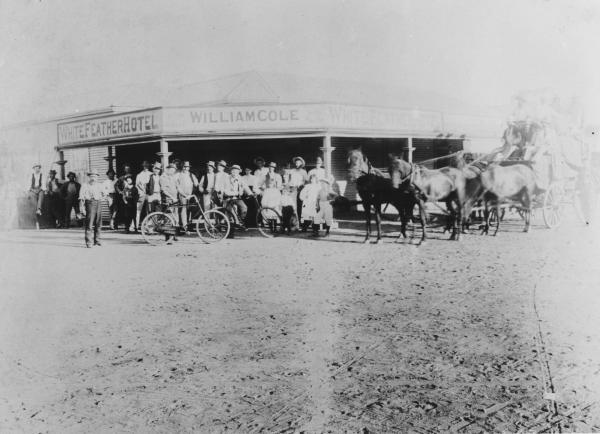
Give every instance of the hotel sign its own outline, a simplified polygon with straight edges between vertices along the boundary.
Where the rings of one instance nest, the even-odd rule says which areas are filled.
[[[58,124],[58,141],[59,145],[65,145],[113,139],[124,137],[158,134],[162,130],[161,113],[160,109],[154,109],[107,116]]]
[[[351,130],[422,131],[440,130],[441,126],[441,116],[439,112],[427,112],[412,110],[403,110],[327,104],[306,104],[298,105],[252,106],[197,108],[166,108],[163,115],[165,131],[172,134],[183,133],[228,133],[269,131],[282,133],[300,130],[321,130],[328,129]]]

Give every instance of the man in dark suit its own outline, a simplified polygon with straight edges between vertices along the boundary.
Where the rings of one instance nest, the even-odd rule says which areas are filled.
[[[75,180],[76,176],[74,172],[69,172],[67,176],[68,181],[64,183],[61,188],[61,194],[65,202],[64,227],[67,228],[70,226],[71,217],[71,213],[74,208],[76,215],[80,213],[79,206],[79,196],[81,185]]]

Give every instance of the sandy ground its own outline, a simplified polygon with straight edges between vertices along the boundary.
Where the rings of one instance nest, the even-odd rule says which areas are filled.
[[[425,245],[395,244],[394,224],[386,223],[387,236],[381,245],[362,245],[362,231],[347,223],[328,240],[298,236],[265,239],[251,233],[213,246],[187,239],[174,246],[151,247],[138,236],[106,232],[102,248],[84,249],[82,231],[18,231],[1,234],[0,432],[364,432],[600,431],[600,231],[568,222],[553,232],[536,224],[528,235],[521,233],[522,223],[511,219],[496,237],[471,234],[454,243],[437,230]]]

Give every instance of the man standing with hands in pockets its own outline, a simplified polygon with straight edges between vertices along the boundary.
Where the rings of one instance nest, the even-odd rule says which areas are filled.
[[[106,193],[105,187],[97,181],[99,176],[98,171],[94,169],[88,172],[89,181],[81,186],[79,194],[80,208],[85,218],[85,241],[87,249],[92,247],[92,240],[91,233],[93,230],[93,245],[101,246],[100,239],[102,220],[102,213],[101,202]]]

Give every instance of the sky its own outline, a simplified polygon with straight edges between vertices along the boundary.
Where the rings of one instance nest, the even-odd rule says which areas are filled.
[[[509,105],[513,96],[524,90],[548,88],[565,98],[577,97],[583,104],[586,120],[600,124],[600,1],[508,0],[347,0],[245,0],[241,1],[209,0],[0,0],[0,125],[64,114],[64,98],[84,111],[116,99],[129,87],[143,88],[150,94],[160,88],[191,83],[252,70],[329,78],[432,91],[482,107]]]

